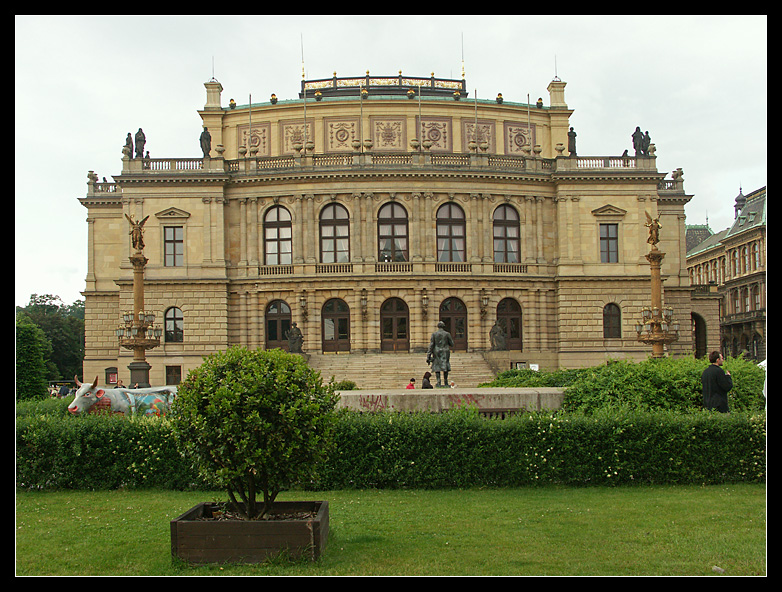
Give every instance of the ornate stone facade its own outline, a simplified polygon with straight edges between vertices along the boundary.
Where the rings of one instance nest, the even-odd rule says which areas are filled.
[[[698,354],[719,349],[725,355],[737,356],[742,353],[753,359],[764,360],[767,354],[766,335],[766,278],[767,272],[766,209],[766,187],[762,187],[745,196],[740,192],[735,204],[736,216],[731,227],[712,235],[709,228],[691,227],[687,229],[689,234],[699,236],[702,240],[687,252],[687,265],[691,284],[694,288],[693,326]],[[704,229],[709,236],[703,239]]]
[[[85,375],[101,375],[109,368],[119,368],[120,379],[130,359],[119,348],[113,331],[132,302],[131,246],[123,216],[149,217],[145,229],[145,301],[165,330],[161,346],[148,353],[152,383],[176,382],[210,353],[237,344],[260,348],[287,347],[286,334],[294,321],[303,332],[305,353],[424,352],[438,320],[445,320],[459,351],[489,352],[491,328],[497,323],[505,328],[507,348],[502,364],[537,364],[543,368],[584,366],[613,358],[643,358],[651,352],[636,340],[634,326],[650,298],[646,213],[661,220],[660,248],[667,253],[663,263],[664,301],[689,320],[692,294],[685,266],[683,184],[657,171],[655,157],[568,156],[569,109],[564,101],[564,81],[551,81],[549,106],[469,99],[453,94],[462,81],[434,81],[427,91],[374,82],[365,100],[336,77],[317,87],[322,95],[284,101],[222,107],[220,82],[206,82],[207,103],[199,113],[213,140],[210,159],[122,159],[122,171],[108,184],[89,177],[87,196],[79,199],[88,211],[89,262],[85,288],[86,314]],[[670,352],[689,353],[693,344],[686,331]]]

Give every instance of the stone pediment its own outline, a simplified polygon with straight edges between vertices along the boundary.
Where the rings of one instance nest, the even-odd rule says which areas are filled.
[[[594,216],[622,217],[628,212],[625,210],[609,204],[607,204],[591,211]]]
[[[185,220],[190,217],[190,213],[175,207],[171,207],[155,214],[158,219],[172,221],[181,221]]]

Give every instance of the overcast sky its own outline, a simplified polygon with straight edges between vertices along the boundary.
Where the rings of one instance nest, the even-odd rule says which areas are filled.
[[[500,91],[509,102],[549,101],[546,88],[555,75],[567,83],[565,96],[578,137],[578,155],[617,155],[632,148],[630,136],[636,126],[648,131],[657,148],[657,166],[661,173],[683,168],[686,192],[694,196],[686,208],[687,224],[709,224],[716,233],[732,224],[734,200],[741,186],[745,194],[767,184],[767,18],[763,16],[603,16],[441,15],[59,16],[17,16],[15,20],[15,304],[26,305],[32,293],[59,295],[66,304],[82,298],[87,270],[87,210],[76,200],[86,195],[88,170],[110,180],[121,172],[121,150],[127,134],[143,127],[151,157],[200,157],[201,120],[197,113],[206,103],[205,83],[213,76],[223,85],[222,102],[265,102],[273,92],[281,99],[295,99],[300,86],[303,50],[307,78],[370,74],[428,76],[460,78],[463,58],[469,94],[490,100]]]

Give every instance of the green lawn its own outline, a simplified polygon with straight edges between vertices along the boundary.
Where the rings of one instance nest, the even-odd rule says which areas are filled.
[[[169,521],[199,502],[225,498],[219,494],[163,491],[77,491],[42,493],[18,492],[16,498],[16,575],[22,575],[386,575],[539,575],[562,576],[597,575],[717,575],[712,566],[723,568],[725,575],[766,575],[766,485],[741,484],[716,486],[676,486],[593,488],[548,487],[511,489],[291,492],[281,495],[281,499],[328,499],[330,506],[330,538],[325,554],[318,563],[277,563],[273,565],[192,567],[171,561]]]

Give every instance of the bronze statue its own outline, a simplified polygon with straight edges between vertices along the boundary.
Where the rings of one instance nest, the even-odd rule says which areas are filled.
[[[653,219],[648,212],[645,212],[647,220],[646,226],[650,229],[649,232],[649,237],[646,241],[651,244],[653,249],[657,249],[656,245],[659,243],[659,231],[661,228],[659,221],[659,216],[657,219]]]
[[[130,223],[131,227],[130,233],[133,247],[138,251],[142,251],[144,247],[143,234],[143,227],[149,216],[147,216],[139,222],[135,222],[132,217],[125,213],[125,216]]]
[[[303,335],[296,322],[293,322],[290,330],[287,331],[285,336],[288,340],[290,353],[302,353],[303,339]]]
[[[490,331],[490,335],[491,351],[503,351],[507,350],[506,337],[504,328],[499,323],[499,321],[496,321]]]
[[[439,321],[437,326],[438,328],[431,336],[430,343],[427,352],[427,364],[431,364],[431,370],[435,373],[437,380],[437,387],[448,387],[448,374],[450,371],[450,349],[454,344],[451,334],[444,329],[445,325],[443,321]],[[441,381],[441,371],[444,375],[444,385]]]

